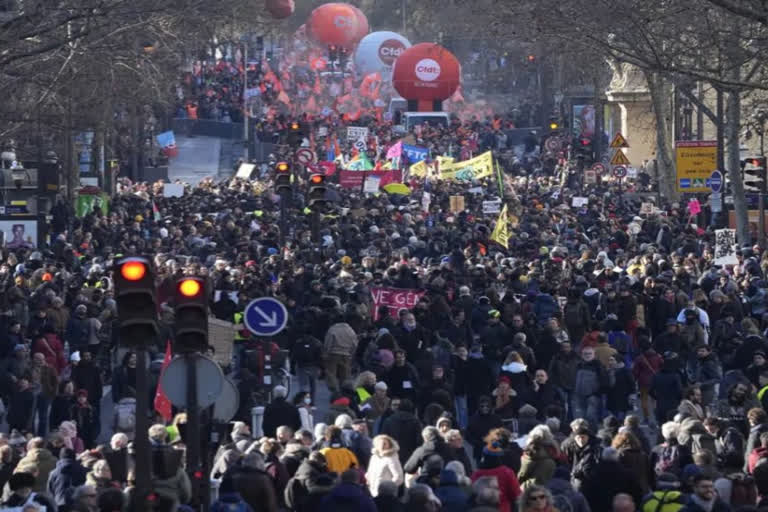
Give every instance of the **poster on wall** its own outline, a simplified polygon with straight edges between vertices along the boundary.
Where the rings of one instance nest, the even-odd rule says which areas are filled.
[[[9,249],[29,249],[37,247],[38,229],[37,220],[22,220],[13,219],[9,220],[0,220],[0,229],[3,233],[5,242],[5,247]]]
[[[584,104],[580,105],[572,105],[572,130],[574,135],[578,137],[592,137],[595,133],[596,112],[594,106],[590,104]]]

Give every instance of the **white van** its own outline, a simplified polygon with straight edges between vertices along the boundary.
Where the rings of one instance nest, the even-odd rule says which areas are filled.
[[[444,112],[403,112],[401,125],[402,124],[406,132],[409,132],[414,126],[426,124],[448,126],[450,122],[450,117],[448,113]]]

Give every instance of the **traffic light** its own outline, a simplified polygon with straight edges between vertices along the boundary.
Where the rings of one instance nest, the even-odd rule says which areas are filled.
[[[551,133],[559,130],[561,127],[559,120],[557,117],[550,117],[548,123],[548,127]]]
[[[591,158],[593,154],[592,139],[588,137],[578,137],[574,139],[572,146],[574,153],[585,156]]]
[[[181,353],[204,352],[208,347],[208,302],[205,291],[204,280],[194,277],[185,277],[176,282],[174,309],[174,352]]]
[[[335,62],[338,58],[338,48],[334,45],[329,45],[328,47],[328,51],[329,61],[331,62]]]
[[[158,330],[157,323],[157,296],[154,275],[149,260],[138,257],[129,257],[120,260],[114,270],[113,279],[115,290],[115,299],[117,304],[119,343],[123,345],[138,348],[144,347],[154,344]]]
[[[526,60],[529,64],[534,64],[536,61],[536,56],[532,54],[528,54],[530,55],[527,55]]]
[[[348,60],[348,49],[341,47],[338,52],[339,56],[339,58],[340,70],[343,71],[345,69],[347,60]]]
[[[277,194],[290,193],[292,187],[291,182],[291,170],[290,165],[286,162],[278,162],[275,167],[275,183],[274,187]]]
[[[746,192],[759,193],[766,194],[768,187],[768,176],[766,176],[766,157],[752,157],[741,160],[741,166],[743,173],[743,179]]]
[[[321,206],[326,203],[326,176],[322,174],[311,174],[309,178],[308,206],[318,205]]]
[[[296,148],[300,147],[303,141],[304,136],[304,132],[301,123],[294,121],[289,124],[287,137],[289,146]]]

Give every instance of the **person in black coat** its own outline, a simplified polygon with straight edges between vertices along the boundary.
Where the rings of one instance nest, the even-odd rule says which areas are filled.
[[[445,463],[451,459],[451,452],[448,446],[440,435],[436,427],[429,426],[424,428],[421,434],[424,443],[413,451],[407,462],[403,466],[403,472],[411,474],[417,474],[427,459],[435,455],[439,455]]]
[[[590,477],[583,481],[580,490],[589,503],[592,510],[612,510],[612,498],[618,493],[626,493],[633,497],[636,503],[640,503],[643,496],[641,485],[630,470],[620,463],[618,453],[615,449],[609,447],[602,450],[602,458],[596,466]]]
[[[545,369],[538,369],[535,374],[534,381],[527,402],[537,409],[538,413],[538,418],[541,420],[545,419],[545,412],[547,407],[560,402],[559,397],[554,387],[549,381],[549,377]]]
[[[33,392],[30,390],[29,381],[25,378],[20,378],[17,383],[17,390],[12,394],[8,408],[7,419],[10,430],[15,429],[21,432],[31,431],[35,410],[35,400]]]
[[[466,372],[469,377],[466,388],[467,392],[467,407],[470,414],[474,413],[478,407],[480,397],[489,393],[490,390],[494,388],[495,381],[490,362],[484,357],[481,345],[472,345],[466,364]]]
[[[478,463],[482,455],[482,450],[485,445],[484,439],[492,429],[503,427],[503,423],[500,416],[494,413],[491,398],[484,396],[479,399],[478,412],[470,418],[467,430],[467,441],[472,444],[475,457]]]
[[[386,418],[382,425],[381,434],[386,434],[393,438],[400,445],[399,456],[402,465],[406,462],[409,454],[413,453],[421,443],[421,433],[422,427],[421,423],[414,413],[415,409],[413,403],[409,400],[405,399],[400,402],[397,410]]]
[[[679,365],[677,355],[670,357],[671,353],[666,356],[660,372],[654,375],[650,391],[650,396],[656,400],[656,421],[660,424],[662,424],[670,419],[670,414],[677,411],[677,408],[683,397],[683,387],[681,378],[678,369]]]
[[[85,483],[86,477],[88,470],[81,465],[76,459],[74,450],[67,448],[62,448],[60,452],[60,458],[57,463],[55,468],[49,475],[47,485],[48,494],[52,496],[57,506],[60,507],[66,505],[71,498],[72,493],[76,487]]]
[[[301,419],[297,407],[286,401],[287,390],[282,386],[275,386],[272,393],[272,401],[265,408],[263,420],[263,432],[265,436],[272,438],[276,437],[276,431],[279,426],[286,426],[292,428],[294,432],[301,428]]]
[[[410,363],[406,360],[407,353],[402,349],[398,349],[394,351],[395,360],[394,364],[384,377],[384,381],[387,385],[390,396],[404,399],[415,400],[417,397],[417,390],[420,389],[420,378],[415,366]]]
[[[607,408],[611,413],[620,418],[625,416],[628,411],[632,408],[629,402],[629,395],[635,392],[635,381],[631,371],[625,367],[624,362],[615,356],[609,356],[608,381],[608,388],[606,394],[606,404]]]
[[[49,421],[49,426],[50,430],[57,429],[60,424],[64,421],[68,421],[72,419],[70,411],[75,402],[74,389],[74,384],[70,380],[66,380],[59,383],[58,393],[52,401],[50,410]]]

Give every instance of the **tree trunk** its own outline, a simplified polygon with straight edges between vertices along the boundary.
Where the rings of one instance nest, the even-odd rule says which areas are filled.
[[[735,90],[728,93],[726,105],[726,115],[725,130],[727,159],[726,164],[730,180],[736,221],[737,237],[740,244],[751,244],[751,237],[749,231],[747,205],[741,173],[740,158],[740,114],[741,104],[740,91]],[[734,68],[735,79],[739,79],[739,71],[737,67]]]
[[[656,141],[657,145],[656,156],[660,193],[669,201],[674,201],[678,198],[674,163],[672,157],[672,151],[670,137],[670,115],[668,100],[671,93],[671,84],[664,79],[659,73],[645,72],[654,112],[656,119]]]

